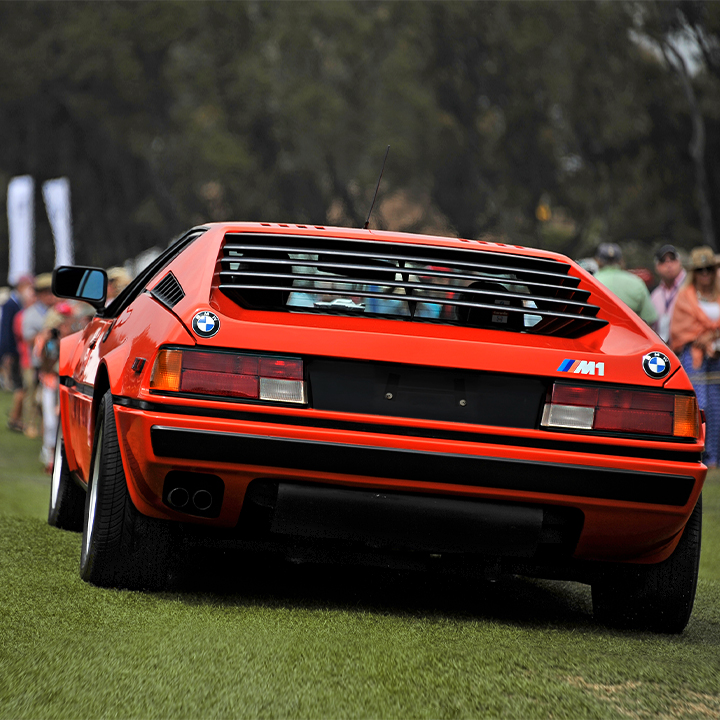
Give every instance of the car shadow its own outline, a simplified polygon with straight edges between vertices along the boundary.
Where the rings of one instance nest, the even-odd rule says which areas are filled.
[[[229,551],[216,551],[185,558],[170,576],[170,591],[176,600],[193,605],[255,606],[280,608],[349,610],[418,618],[484,619],[533,626],[565,627],[570,629],[599,627],[593,622],[590,587],[579,583],[543,580],[503,574],[494,581],[478,576],[443,572],[431,569],[414,570],[346,564],[297,563],[275,557]]]

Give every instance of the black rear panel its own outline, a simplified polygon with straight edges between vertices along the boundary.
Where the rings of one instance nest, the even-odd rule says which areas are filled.
[[[357,543],[376,550],[403,549],[412,551],[477,553],[486,556],[552,558],[569,557],[575,550],[584,519],[583,513],[575,508],[495,502],[475,498],[434,496],[411,493],[390,492],[256,478],[249,485],[245,495],[239,527],[245,536],[266,539],[282,534],[287,536]]]
[[[536,378],[452,369],[432,368],[386,363],[372,363],[327,359],[312,359],[307,361],[312,407],[321,410],[336,411],[519,428],[536,428],[546,394],[547,381]]]
[[[350,445],[298,439],[152,426],[151,439],[153,451],[158,456],[199,461],[223,462],[370,477],[388,478],[418,482],[463,484],[469,486],[555,494],[681,506],[687,503],[695,484],[693,476],[650,473],[582,465],[543,463],[466,454],[443,453],[364,445]]]

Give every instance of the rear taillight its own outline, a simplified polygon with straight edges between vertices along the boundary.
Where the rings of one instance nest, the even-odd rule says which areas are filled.
[[[698,438],[700,433],[699,416],[696,398],[691,395],[682,395],[669,392],[653,392],[615,388],[573,386],[555,383],[552,390],[550,401],[545,405],[541,422],[542,427],[683,437]]]
[[[150,390],[165,391],[302,404],[307,402],[303,371],[303,361],[299,358],[191,350],[161,349],[155,361],[150,382]]]

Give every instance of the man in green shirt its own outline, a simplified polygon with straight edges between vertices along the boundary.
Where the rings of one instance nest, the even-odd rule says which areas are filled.
[[[643,280],[622,268],[622,250],[616,243],[600,243],[596,255],[599,268],[594,277],[604,285],[623,301],[647,323],[652,325],[657,319],[657,312],[651,300],[649,291]]]

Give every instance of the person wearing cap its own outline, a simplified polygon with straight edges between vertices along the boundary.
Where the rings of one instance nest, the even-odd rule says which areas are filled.
[[[614,243],[600,243],[595,256],[599,268],[594,277],[618,297],[646,322],[650,325],[657,321],[657,312],[651,300],[649,291],[644,281],[636,275],[627,271],[622,268],[622,252],[620,246]]]
[[[53,305],[56,299],[52,292],[52,273],[42,273],[35,278],[34,288],[36,297],[36,301],[23,311],[21,328],[22,340],[27,346],[29,358],[29,364],[23,368],[23,382],[25,393],[23,404],[23,417],[24,433],[29,437],[38,437],[41,417],[39,398],[37,398],[39,361],[32,351],[37,336],[43,329],[46,314]]]
[[[20,317],[23,309],[34,302],[33,278],[29,276],[21,276],[16,282],[13,290],[2,308],[0,322],[0,356],[4,373],[6,374],[7,384],[13,391],[13,398],[7,426],[13,431],[22,431],[23,380],[20,359],[20,351],[14,329],[16,318]]]
[[[699,406],[706,414],[705,463],[710,467],[716,467],[720,458],[720,283],[718,279],[718,258],[711,247],[701,246],[693,249],[690,254],[688,274],[678,293],[670,323],[669,345],[678,356],[695,389]]]
[[[655,254],[655,271],[661,281],[651,294],[651,299],[657,312],[658,318],[653,327],[664,342],[668,343],[670,332],[670,322],[679,290],[686,276],[686,272],[682,266],[678,252],[672,244],[665,244],[658,249]]]

